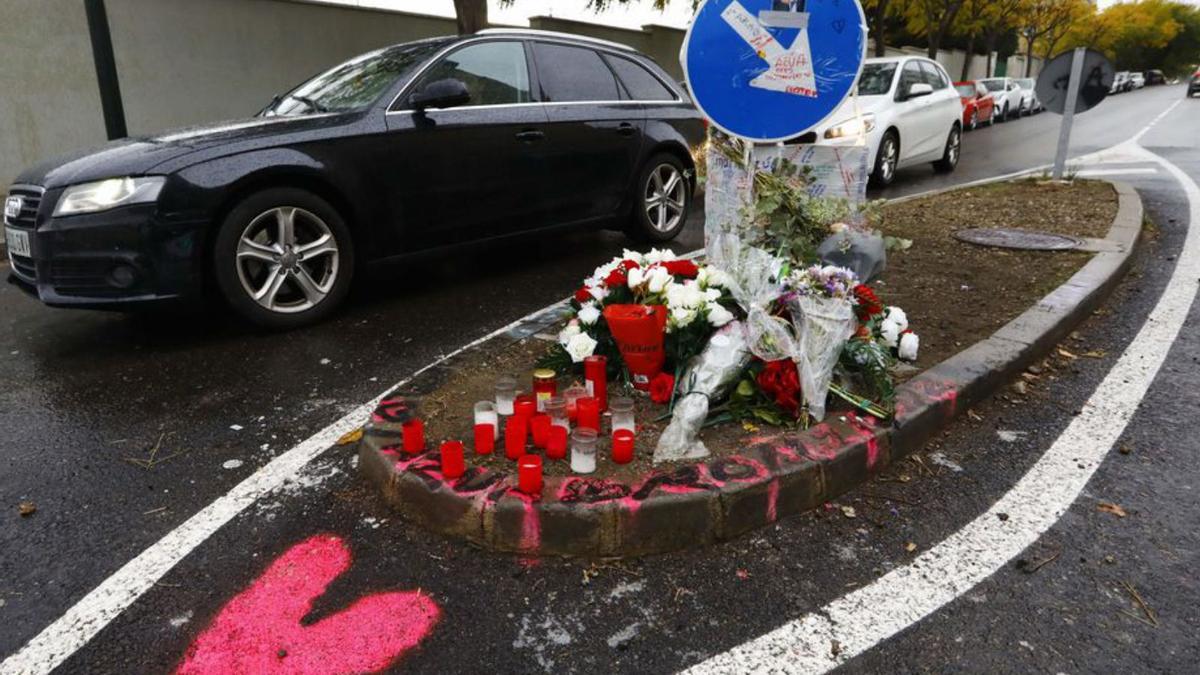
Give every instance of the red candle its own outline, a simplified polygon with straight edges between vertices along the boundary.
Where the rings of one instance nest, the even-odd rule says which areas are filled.
[[[603,411],[607,409],[607,376],[606,372],[607,364],[606,356],[594,355],[584,358],[584,364],[585,380],[589,395],[597,400],[599,404],[599,410]]]
[[[635,433],[627,429],[619,429],[613,432],[612,443],[612,458],[615,463],[624,464],[633,460],[634,450]]]
[[[518,415],[514,415],[506,420],[505,427],[505,441],[506,457],[511,460],[516,460],[524,454],[526,443],[526,439],[528,432],[528,424],[527,419]]]
[[[402,446],[405,453],[416,453],[421,451],[425,448],[424,429],[424,425],[422,419],[412,419],[402,424]]]
[[[489,423],[482,423],[474,425],[475,452],[480,455],[487,455],[493,452],[495,444],[495,428],[493,424]]]
[[[530,428],[534,445],[539,448],[547,448],[549,431],[551,426],[551,420],[548,414],[535,414],[530,421]]]
[[[568,431],[565,427],[552,425],[549,430],[549,434],[546,449],[546,456],[551,459],[556,460],[565,459],[567,450]]]
[[[441,444],[441,464],[443,476],[447,479],[455,479],[461,477],[465,471],[464,444],[460,441],[447,441]]]
[[[582,428],[589,428],[599,432],[600,426],[600,414],[599,401],[593,397],[584,397],[577,400],[577,416],[578,420],[577,427]]]
[[[536,412],[536,400],[533,395],[522,395],[517,397],[514,403],[514,416],[522,418],[527,420],[532,417]]]
[[[528,454],[521,457],[518,463],[518,474],[519,490],[531,495],[540,495],[543,485],[543,477],[542,456]]]

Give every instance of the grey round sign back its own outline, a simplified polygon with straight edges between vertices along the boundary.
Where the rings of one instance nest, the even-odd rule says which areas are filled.
[[[1115,75],[1115,70],[1107,58],[1101,53],[1088,48],[1085,54],[1079,91],[1076,101],[1075,114],[1084,112],[1096,106],[1107,96]],[[1038,99],[1042,102],[1046,109],[1059,114],[1064,112],[1074,50],[1069,50],[1058,55],[1045,66],[1037,80],[1035,89]]]
[[[1032,250],[1069,250],[1077,248],[1083,244],[1081,240],[1068,236],[1050,233],[1026,230],[1006,229],[967,229],[954,232],[954,236],[961,241],[984,246]]]

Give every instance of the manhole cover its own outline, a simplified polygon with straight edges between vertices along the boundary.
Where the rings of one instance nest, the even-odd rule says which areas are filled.
[[[1036,231],[1007,229],[967,229],[955,232],[954,236],[962,241],[979,245],[1019,249],[1038,250],[1071,250],[1079,247],[1084,242],[1075,238],[1063,235]]]

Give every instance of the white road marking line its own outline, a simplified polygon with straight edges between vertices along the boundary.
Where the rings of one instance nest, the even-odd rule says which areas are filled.
[[[1185,321],[1197,294],[1197,280],[1200,276],[1200,187],[1174,164],[1135,145],[1125,149],[1157,163],[1182,185],[1189,203],[1189,227],[1179,261],[1165,290],[1133,341],[1055,443],[1018,483],[986,512],[911,562],[807,615],[686,670],[692,675],[738,672],[811,673],[828,671],[863,653],[940,609],[995,573],[1049,529],[1069,509],[1128,424],[1148,390]],[[832,647],[834,639],[841,645],[835,656]]]
[[[1160,171],[1156,168],[1128,168],[1124,169],[1087,169],[1078,171],[1074,175],[1077,177],[1089,177],[1146,174],[1155,174]]]
[[[220,528],[256,501],[278,487],[331,446],[343,435],[362,425],[387,392],[406,383],[427,370],[464,351],[512,329],[526,321],[557,310],[567,302],[563,300],[523,317],[491,333],[440,357],[274,459],[149,547],[114,573],[0,665],[0,675],[30,675],[48,673],[81,648],[103,628],[147,591],[181,560]]]
[[[1178,100],[1157,116],[1145,127],[1138,132],[1130,141],[1130,142],[1135,144],[1139,142],[1144,135],[1148,132],[1160,121],[1164,118],[1183,102],[1183,100]]]

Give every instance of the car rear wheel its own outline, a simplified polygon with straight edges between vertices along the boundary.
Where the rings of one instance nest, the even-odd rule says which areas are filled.
[[[933,162],[933,165],[936,170],[942,172],[951,172],[956,168],[961,152],[961,132],[957,125],[952,128],[948,137],[943,156],[940,160]]]
[[[899,139],[894,130],[888,130],[881,139],[870,181],[874,186],[881,187],[889,185],[893,182],[898,164],[899,150]]]
[[[289,329],[313,323],[325,318],[340,305],[349,290],[354,268],[354,245],[348,229],[337,211],[324,200],[307,191],[288,188],[274,188],[254,194],[233,208],[221,224],[213,251],[214,273],[223,297],[239,315],[258,325],[273,329]]]
[[[675,238],[684,227],[690,212],[692,194],[690,180],[683,164],[677,157],[666,153],[653,156],[646,164],[638,180],[634,203],[634,211],[626,232],[631,238],[641,242],[665,242]]]

